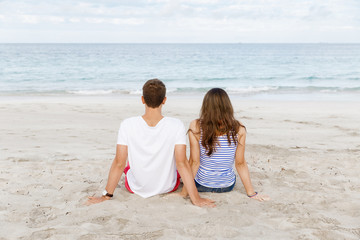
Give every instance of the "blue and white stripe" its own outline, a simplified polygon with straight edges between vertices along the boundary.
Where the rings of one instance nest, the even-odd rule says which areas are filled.
[[[235,173],[233,167],[235,159],[235,155],[237,146],[237,142],[235,144],[231,138],[231,144],[228,143],[227,135],[223,135],[218,137],[218,143],[214,151],[211,156],[208,156],[206,150],[201,143],[201,138],[199,142],[200,146],[200,166],[196,175],[195,180],[200,184],[206,187],[213,188],[221,188],[228,187],[234,184],[235,180]]]

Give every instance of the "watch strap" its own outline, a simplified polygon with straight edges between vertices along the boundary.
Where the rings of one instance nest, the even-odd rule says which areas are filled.
[[[103,192],[103,196],[113,197],[113,194],[108,193],[105,189]]]

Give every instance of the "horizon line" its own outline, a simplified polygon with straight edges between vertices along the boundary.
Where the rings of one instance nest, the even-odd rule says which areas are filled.
[[[360,42],[184,42],[132,42],[0,42],[0,44],[360,44]]]

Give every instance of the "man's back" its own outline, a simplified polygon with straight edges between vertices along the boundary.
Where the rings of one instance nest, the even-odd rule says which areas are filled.
[[[199,195],[194,182],[192,172],[186,156],[186,136],[184,125],[177,119],[173,118],[163,117],[161,110],[166,101],[166,88],[163,82],[157,79],[151,79],[146,82],[143,87],[143,95],[140,99],[145,106],[145,112],[143,116],[135,117],[124,120],[120,126],[115,156],[110,169],[107,183],[103,193],[102,197],[89,197],[88,204],[98,203],[112,198],[116,187],[124,171],[125,174],[125,186],[129,191],[137,194],[145,198],[160,194],[174,191],[178,188],[181,177],[185,186],[188,190],[192,203],[198,206],[215,206],[212,200],[201,198]],[[179,175],[175,172],[177,167]],[[127,160],[130,166],[126,166]]]
[[[128,146],[128,158],[130,169],[127,173],[127,178],[129,186],[133,192],[145,198],[171,191],[174,187],[177,180],[176,165],[174,155],[174,149],[176,144],[186,144],[186,133],[183,123],[178,119],[167,117],[162,118],[154,127],[149,126],[141,116],[125,119],[122,123],[119,130],[118,140],[117,144]]]

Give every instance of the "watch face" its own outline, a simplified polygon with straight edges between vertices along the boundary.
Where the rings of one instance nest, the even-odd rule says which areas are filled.
[[[102,194],[104,197],[107,193],[107,191],[105,189]]]

